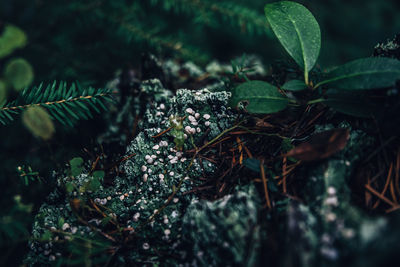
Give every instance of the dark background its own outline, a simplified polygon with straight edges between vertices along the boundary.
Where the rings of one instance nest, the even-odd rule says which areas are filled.
[[[115,76],[116,70],[127,67],[138,68],[142,52],[151,52],[161,58],[171,57],[193,61],[202,66],[213,59],[227,61],[244,53],[260,55],[266,65],[283,58],[287,59],[286,53],[268,29],[261,26],[264,21],[263,6],[270,1],[248,0],[221,1],[197,0],[130,1],[126,0],[100,1],[64,0],[0,0],[0,24],[11,23],[21,28],[27,35],[30,43],[24,48],[11,55],[25,57],[32,65],[35,72],[34,84],[57,80],[78,81],[82,84],[102,87]],[[101,115],[94,121],[80,123],[71,130],[57,125],[56,136],[48,143],[32,137],[19,121],[7,126],[0,126],[0,184],[2,188],[0,216],[0,261],[2,266],[11,266],[20,264],[27,247],[26,243],[33,215],[20,217],[13,213],[15,195],[21,195],[23,203],[33,203],[35,211],[52,187],[51,171],[63,168],[68,161],[75,156],[86,156],[82,149],[96,147],[95,138],[102,128]],[[319,62],[321,67],[325,68],[343,63],[350,60],[371,55],[376,44],[382,42],[400,32],[400,1],[352,0],[345,1],[331,0],[313,1],[296,1],[305,5],[313,13],[320,25],[322,34],[322,45]],[[44,182],[24,185],[16,170],[19,165],[29,165],[44,178]],[[6,234],[9,221],[21,226],[16,238],[11,238]],[[253,33],[248,29],[256,20]],[[239,20],[252,17],[253,21]],[[230,4],[238,8],[227,8]],[[1,68],[6,60],[0,62]]]

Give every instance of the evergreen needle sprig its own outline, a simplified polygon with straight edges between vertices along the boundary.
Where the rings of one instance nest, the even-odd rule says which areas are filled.
[[[238,26],[243,33],[247,33],[251,35],[258,34],[263,34],[267,30],[268,26],[264,16],[255,10],[231,2],[221,1],[188,0],[152,0],[151,4],[163,7],[167,11],[171,10],[177,13],[191,14],[196,16],[198,22],[203,23],[209,26],[221,27],[227,22],[231,23],[234,26]]]
[[[54,82],[45,87],[42,82],[39,86],[30,87],[26,88],[18,95],[16,99],[3,105],[0,109],[0,123],[5,125],[13,121],[17,115],[30,107],[37,106],[45,108],[53,119],[58,121],[65,125],[73,126],[75,122],[79,120],[92,118],[92,110],[100,114],[100,108],[106,110],[105,101],[111,101],[111,90],[103,88],[98,89],[90,87],[86,88],[82,88],[78,82],[68,86],[66,82]]]

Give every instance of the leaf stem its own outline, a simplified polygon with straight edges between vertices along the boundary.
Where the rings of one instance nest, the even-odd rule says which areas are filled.
[[[323,98],[320,98],[312,100],[308,102],[307,101],[307,105],[311,105],[312,104],[324,102],[326,100]]]
[[[308,87],[309,85],[309,78],[307,69],[305,69],[304,73],[304,77],[305,83]]]

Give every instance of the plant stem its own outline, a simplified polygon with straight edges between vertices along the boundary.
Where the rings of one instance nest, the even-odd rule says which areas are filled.
[[[309,105],[317,103],[323,102],[326,100],[324,98],[320,98],[318,99],[312,100],[308,102],[307,101],[307,105]]]

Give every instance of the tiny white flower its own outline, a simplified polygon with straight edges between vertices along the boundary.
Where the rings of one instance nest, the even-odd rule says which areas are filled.
[[[121,201],[124,200],[125,196],[123,195],[122,194],[119,198]]]
[[[70,229],[70,225],[68,223],[64,223],[62,227],[63,232],[64,231],[68,229],[69,227]]]
[[[199,113],[195,113],[195,118],[198,119],[200,118],[200,114]]]
[[[143,181],[146,182],[147,182],[148,176],[148,174],[144,174],[143,177]]]
[[[147,163],[150,164],[151,164],[155,161],[151,158],[149,158],[148,160],[147,158]]]
[[[147,166],[143,165],[141,168],[141,169],[144,173],[147,169]]]
[[[336,215],[333,213],[329,213],[326,215],[326,219],[328,222],[332,222],[336,220]]]
[[[162,179],[164,179],[164,175],[163,174],[159,174],[159,178]]]
[[[146,242],[145,244],[144,242],[142,246],[144,250],[148,250],[150,247],[150,245]]]
[[[194,126],[197,126],[198,124],[198,122],[197,121],[193,121],[190,123]]]
[[[137,222],[139,220],[140,214],[141,213],[136,212],[138,213],[135,213],[133,217],[133,221]]]
[[[208,114],[204,114],[203,117],[204,119],[209,120],[211,116]]]
[[[164,110],[165,109],[165,105],[163,104],[164,103],[160,104],[160,109]]]
[[[338,198],[335,196],[330,196],[332,197],[328,197],[325,201],[325,204],[329,206],[338,206],[339,202],[338,204]]]
[[[201,132],[201,128],[197,127],[196,129],[197,133],[200,133]]]
[[[171,214],[172,217],[175,218],[178,216],[178,212],[177,211],[173,211]]]
[[[194,113],[193,109],[189,108],[187,108],[186,111],[187,113],[192,114]]]
[[[329,186],[331,187],[328,187],[327,191],[329,195],[335,195],[336,194],[336,190],[333,186]]]
[[[189,121],[193,122],[196,121],[195,117],[191,115],[188,116]]]
[[[171,171],[169,174],[170,176],[174,176],[174,172]]]
[[[159,145],[155,145],[152,147],[154,150],[158,150],[159,149]]]
[[[165,231],[164,229],[164,234],[167,235],[169,235],[171,233],[170,229],[166,229]]]
[[[208,127],[208,125],[209,127],[211,123],[208,121],[207,121],[203,124]]]
[[[193,129],[189,126],[187,126],[186,125],[185,130],[188,134],[191,134],[191,129]]]

